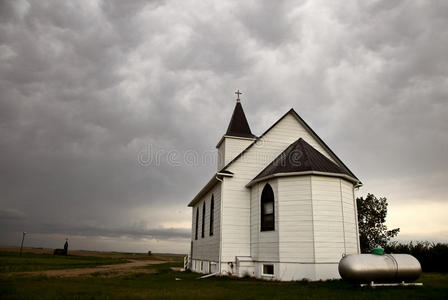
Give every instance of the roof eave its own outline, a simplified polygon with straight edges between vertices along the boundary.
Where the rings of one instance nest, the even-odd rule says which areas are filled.
[[[337,177],[345,179],[351,182],[357,187],[363,186],[362,185],[362,183],[357,179],[353,177],[346,174],[337,173],[333,173],[317,171],[303,171],[301,172],[295,172],[277,173],[252,180],[245,186],[248,187],[248,188],[262,181],[265,181],[273,178],[282,177],[304,176],[311,175],[323,176],[332,177]]]
[[[233,177],[233,173],[225,173],[219,172],[212,176],[212,177],[208,182],[198,193],[190,202],[187,207],[192,207],[208,192],[219,182],[221,181],[223,177]]]

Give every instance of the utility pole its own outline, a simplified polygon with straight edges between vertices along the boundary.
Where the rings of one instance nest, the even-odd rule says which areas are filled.
[[[22,240],[20,250],[20,257],[22,255],[22,251],[24,242],[25,235],[28,233],[24,232],[23,233]]]

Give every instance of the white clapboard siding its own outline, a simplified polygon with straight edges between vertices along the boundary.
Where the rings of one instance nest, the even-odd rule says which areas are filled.
[[[279,201],[278,207],[279,239],[279,251],[280,261],[309,263],[314,261],[313,240],[312,206],[311,195],[311,184],[309,175],[301,177],[286,177],[278,179]]]
[[[357,229],[356,208],[354,196],[353,191],[353,186],[351,183],[344,180],[340,180],[341,186],[341,191],[343,207],[344,217],[345,240],[346,246],[346,254],[353,254],[358,253],[358,242]]]
[[[316,176],[312,176],[311,183],[313,206],[313,215],[315,251],[315,259],[317,263],[332,262],[338,262],[343,254],[357,253],[357,231],[356,219],[353,195],[353,184],[339,178]]]
[[[254,139],[243,138],[228,136],[224,136],[223,140],[218,148],[218,171],[220,170],[245,149],[252,143]]]
[[[258,260],[258,241],[260,229],[260,223],[259,200],[261,191],[259,191],[259,185],[257,184],[251,188],[250,199],[250,254],[253,260]]]
[[[311,184],[313,204],[314,243],[315,261],[319,263],[326,262],[335,262],[339,260],[345,252],[344,229],[342,211],[341,192],[340,179],[328,177],[311,176]]]
[[[208,192],[193,208],[193,220],[192,233],[193,249],[192,258],[195,259],[211,261],[219,261],[219,240],[220,236],[221,200],[221,183],[217,183],[215,187]],[[210,237],[210,222],[211,200],[213,194],[214,200],[214,214],[213,235]],[[206,209],[204,229],[204,238],[201,237],[202,221],[202,207],[205,200],[206,205]],[[195,240],[196,210],[199,207],[198,239]]]
[[[250,245],[251,225],[251,216],[250,212],[251,208],[251,191],[245,186],[274,159],[290,145],[298,139],[303,138],[304,140],[330,159],[333,160],[330,155],[309,133],[292,114],[288,114],[272,128],[260,139],[244,153],[244,155],[230,165],[228,170],[234,173],[233,178],[224,178],[223,189],[223,193],[225,198],[223,202],[222,256],[222,261],[234,261],[236,254],[234,249],[238,249],[238,255],[249,256],[251,252]],[[238,233],[234,234],[230,234],[227,230],[228,226],[234,223],[236,221],[240,229]],[[235,220],[240,218],[240,222]]]

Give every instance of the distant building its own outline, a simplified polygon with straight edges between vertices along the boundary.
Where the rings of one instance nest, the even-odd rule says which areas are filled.
[[[238,99],[227,131],[218,143],[218,170],[189,204],[192,211],[191,270],[202,273],[215,273],[280,280],[300,280],[306,278],[312,280],[339,278],[338,263],[344,254],[360,253],[354,189],[362,184],[359,180],[292,108],[259,137],[252,134],[238,95]]]

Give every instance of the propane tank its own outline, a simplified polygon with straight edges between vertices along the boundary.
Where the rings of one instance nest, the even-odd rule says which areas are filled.
[[[367,254],[352,254],[345,256],[340,260],[338,268],[340,276],[345,280],[355,282],[369,282],[373,281],[378,282],[391,282],[414,281],[420,276],[422,270],[419,261],[411,255],[407,254],[387,254],[383,255]]]

